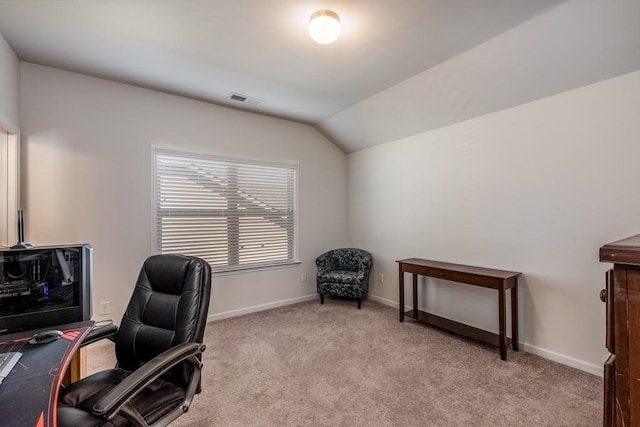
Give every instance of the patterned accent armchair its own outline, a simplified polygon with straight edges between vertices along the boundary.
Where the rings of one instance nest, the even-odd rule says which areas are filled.
[[[320,301],[323,305],[325,295],[356,298],[358,308],[360,310],[362,298],[367,295],[368,287],[369,275],[372,263],[372,257],[370,253],[361,249],[351,248],[342,248],[329,251],[321,255],[316,259],[317,273],[317,291],[320,296]]]

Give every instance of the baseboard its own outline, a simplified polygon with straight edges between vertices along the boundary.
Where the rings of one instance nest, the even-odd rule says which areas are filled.
[[[230,318],[261,311],[279,307],[317,299],[318,297],[317,293],[314,294],[270,303],[258,305],[250,307],[208,315],[207,322]]]
[[[384,298],[369,294],[367,296],[368,300],[369,299],[380,303],[397,309],[398,307],[398,302],[394,301]],[[408,310],[411,308],[407,306],[406,309]]]
[[[603,365],[597,365],[549,350],[531,344],[519,342],[519,346],[520,350],[542,357],[549,360],[587,372],[598,376],[603,377]],[[398,302],[384,298],[369,294],[368,298],[372,300],[397,309],[398,307]],[[405,310],[409,310],[413,307],[405,306]]]
[[[520,343],[521,350],[562,364],[568,366],[593,374],[598,376],[603,377],[603,364],[597,365],[559,353],[526,343]]]

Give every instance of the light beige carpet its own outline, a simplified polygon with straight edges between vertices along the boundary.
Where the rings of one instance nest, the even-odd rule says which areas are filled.
[[[525,353],[509,350],[508,361],[501,361],[497,349],[424,326],[409,320],[399,323],[395,309],[367,300],[363,302],[362,310],[357,310],[355,302],[326,298],[323,306],[317,300],[235,318],[209,323],[205,335],[207,350],[204,355],[203,393],[196,396],[190,411],[172,424],[178,426],[556,426],[598,426],[602,424],[602,379],[598,377]],[[94,344],[89,350],[89,371],[113,366],[112,345]]]

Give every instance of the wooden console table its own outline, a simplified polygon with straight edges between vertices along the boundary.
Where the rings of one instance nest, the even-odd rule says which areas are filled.
[[[399,265],[399,321],[403,323],[405,315],[411,318],[442,329],[499,347],[502,361],[507,359],[507,346],[511,343],[513,350],[518,351],[518,321],[517,278],[521,273],[454,264],[415,258],[396,261]],[[499,335],[422,311],[418,310],[418,292],[417,279],[418,275],[430,277],[498,290],[498,303]],[[413,310],[404,311],[404,273],[411,273],[413,277]],[[506,289],[511,289],[511,306],[512,340],[506,337]]]

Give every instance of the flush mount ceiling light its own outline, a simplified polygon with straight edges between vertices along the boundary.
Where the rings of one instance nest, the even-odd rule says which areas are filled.
[[[335,41],[338,37],[340,35],[341,29],[340,21],[338,16],[335,12],[328,10],[320,10],[311,15],[308,30],[310,35],[313,40],[320,44],[329,44]]]

